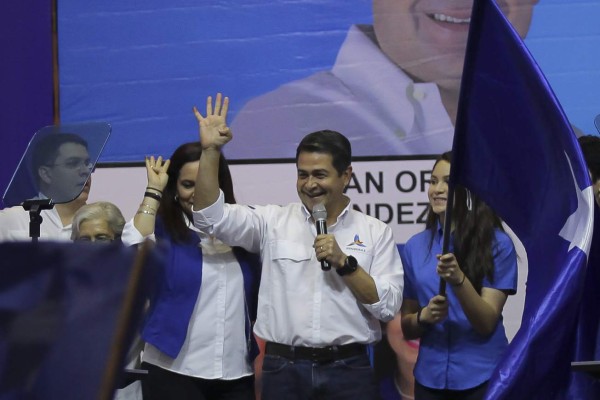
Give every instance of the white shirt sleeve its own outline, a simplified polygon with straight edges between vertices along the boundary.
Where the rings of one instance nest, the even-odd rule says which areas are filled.
[[[265,214],[260,210],[266,210],[265,206],[252,207],[243,205],[231,204],[224,203],[224,193],[220,191],[219,197],[215,203],[201,210],[197,211],[193,210],[193,218],[195,227],[206,233],[216,236],[220,240],[230,246],[238,246],[243,248],[250,252],[259,253],[261,249],[261,233],[265,224]]]
[[[376,258],[371,266],[370,271],[366,271],[372,276],[376,286],[379,299],[379,302],[372,304],[363,304],[366,310],[379,320],[386,322],[392,320],[399,311],[402,303],[402,297],[404,282],[404,274],[402,262],[400,257],[390,228],[386,227],[380,240],[377,245],[376,253]]]
[[[125,224],[121,237],[122,243],[127,246],[130,246],[142,243],[145,239],[149,239],[155,242],[156,240],[154,233],[151,234],[145,237],[140,233],[134,225],[133,218]]]
[[[219,196],[215,203],[203,209],[199,210],[194,210],[192,209],[194,226],[195,226],[202,231],[209,234],[213,234],[213,227],[218,223],[223,220],[224,210],[224,196],[223,192],[219,189]]]

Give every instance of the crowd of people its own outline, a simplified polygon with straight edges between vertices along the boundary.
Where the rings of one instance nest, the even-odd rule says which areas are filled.
[[[495,211],[464,187],[455,187],[449,251],[443,250],[443,231],[449,199],[448,183],[453,156],[448,151],[433,163],[428,193],[429,209],[425,230],[410,238],[400,256],[390,228],[382,222],[354,209],[345,191],[352,176],[352,150],[349,140],[338,131],[324,130],[308,133],[296,147],[297,191],[299,202],[283,205],[248,206],[236,204],[231,175],[222,150],[233,137],[227,121],[229,98],[219,95],[207,98],[206,110],[193,109],[199,128],[199,141],[181,144],[169,158],[146,158],[147,183],[137,213],[127,222],[116,205],[105,201],[87,204],[92,172],[86,142],[74,134],[50,134],[35,153],[32,173],[38,177],[40,199],[60,196],[62,201],[43,213],[40,239],[102,243],[120,241],[125,246],[134,246],[151,239],[168,253],[139,333],[144,348],[134,356],[148,373],[134,397],[148,399],[307,399],[311,398],[344,399],[413,398],[420,399],[482,399],[492,371],[508,345],[501,315],[508,296],[517,292],[517,254]],[[400,385],[395,397],[388,397],[375,376],[370,353],[386,332],[391,345],[414,363],[398,361],[398,371],[412,378]],[[28,214],[21,206],[0,210],[0,241],[28,240]],[[586,135],[579,140],[593,182],[595,199],[600,206],[600,138]],[[418,340],[418,345],[408,350],[399,343]],[[327,229],[314,223],[321,218]],[[448,285],[440,292],[440,279]]]

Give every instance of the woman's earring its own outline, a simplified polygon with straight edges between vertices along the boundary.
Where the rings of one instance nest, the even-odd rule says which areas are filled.
[[[466,190],[466,194],[467,196],[466,201],[467,209],[470,211],[472,211],[472,199],[470,191],[467,188]]]
[[[175,202],[178,202],[179,201],[179,197],[178,194],[175,194],[174,198]]]

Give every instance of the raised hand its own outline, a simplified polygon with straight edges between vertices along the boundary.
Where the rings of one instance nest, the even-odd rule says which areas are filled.
[[[165,160],[164,163],[160,155],[157,160],[152,155],[149,159],[148,156],[145,160],[147,173],[148,183],[148,188],[152,188],[157,189],[161,191],[166,187],[168,180],[168,176],[167,171],[170,164],[170,160]]]
[[[199,124],[200,141],[203,149],[219,149],[233,138],[226,121],[229,103],[229,97],[222,97],[222,93],[217,93],[214,105],[214,109],[211,95],[207,98],[206,107],[206,116],[202,116],[197,107],[193,106],[193,111]]]

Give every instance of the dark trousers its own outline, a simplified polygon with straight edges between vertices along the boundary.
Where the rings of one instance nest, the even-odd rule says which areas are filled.
[[[280,356],[265,354],[262,371],[262,400],[314,400],[320,399],[335,400],[372,400],[379,399],[378,387],[375,382],[374,375],[367,355],[360,355],[325,363],[319,363],[308,360],[290,360]]]
[[[148,363],[142,363],[141,369],[148,369],[148,374],[142,381],[142,392],[144,400],[240,400],[254,400],[254,376],[249,376],[234,380],[222,380],[218,379],[210,380],[191,377],[171,372]]]
[[[415,400],[480,400],[484,399],[488,383],[487,381],[480,385],[470,389],[462,390],[434,389],[426,387],[415,381],[414,396]]]

